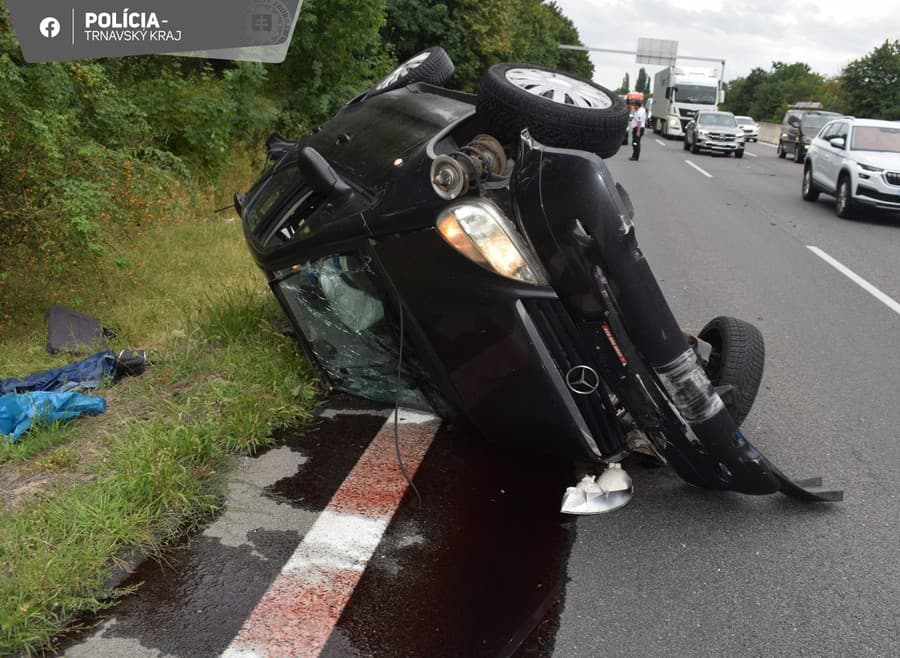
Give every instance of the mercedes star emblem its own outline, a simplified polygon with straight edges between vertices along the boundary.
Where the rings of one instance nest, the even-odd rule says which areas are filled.
[[[584,365],[578,365],[570,369],[566,375],[566,382],[569,388],[573,393],[581,395],[589,395],[595,392],[598,388],[600,384],[600,378],[597,372],[591,367]]]

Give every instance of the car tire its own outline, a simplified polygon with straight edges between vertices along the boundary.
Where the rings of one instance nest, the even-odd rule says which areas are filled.
[[[803,200],[811,202],[815,202],[819,196],[819,192],[816,188],[812,175],[812,165],[805,166],[802,180],[801,191]]]
[[[725,394],[723,399],[728,412],[739,426],[749,413],[757,394],[763,375],[765,360],[765,347],[762,335],[754,325],[739,319],[725,316],[720,316],[710,321],[697,336],[712,346],[712,351],[708,359],[703,365],[705,372],[715,387],[732,386],[730,394]]]
[[[700,147],[697,145],[696,141],[696,137],[695,137],[691,139],[690,149],[693,154],[697,154],[700,153]]]
[[[439,86],[445,84],[450,78],[455,70],[452,62],[442,47],[432,47],[418,53],[397,66],[369,90],[368,96],[373,96],[418,82],[422,82]]]
[[[784,148],[783,143],[779,140],[776,151],[777,156],[783,159],[787,156],[786,155]]]
[[[628,110],[624,100],[613,92],[592,82],[543,66],[519,63],[503,63],[489,67],[482,78],[477,98],[476,111],[488,132],[507,144],[515,142],[525,127],[536,140],[554,147],[579,149],[591,151],[604,158],[614,155],[622,144],[622,132],[628,117]],[[576,105],[572,99],[577,97],[582,106]]]
[[[799,144],[797,144],[793,154],[793,159],[795,163],[802,163],[805,159],[803,155],[802,149]]]
[[[739,149],[735,151],[735,159],[739,159],[743,158],[744,154],[744,149]]]
[[[685,136],[683,143],[683,150],[687,151],[690,150],[690,145],[687,136]]]
[[[836,193],[835,211],[838,217],[846,219],[851,218],[855,210],[855,204],[852,198],[850,178],[846,173],[839,177]]]

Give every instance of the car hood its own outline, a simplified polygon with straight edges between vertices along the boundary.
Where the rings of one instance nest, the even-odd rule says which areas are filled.
[[[863,164],[890,170],[895,171],[900,171],[900,152],[853,151],[854,159]]]

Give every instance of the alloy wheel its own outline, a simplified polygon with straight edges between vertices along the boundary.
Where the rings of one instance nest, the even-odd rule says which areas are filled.
[[[589,109],[608,109],[612,107],[613,103],[611,98],[597,89],[579,80],[571,78],[561,73],[529,68],[511,68],[506,73],[506,79],[512,84],[536,96],[542,97],[557,103]]]

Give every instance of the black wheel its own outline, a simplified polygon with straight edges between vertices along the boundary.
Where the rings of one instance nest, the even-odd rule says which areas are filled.
[[[720,316],[710,321],[697,336],[708,343],[713,347],[708,361],[704,365],[704,370],[715,387],[730,387],[730,390],[723,389],[723,400],[728,411],[737,424],[741,424],[749,412],[756,397],[762,378],[765,360],[765,348],[762,335],[754,325],[735,318]]]
[[[683,143],[683,150],[687,151],[690,150],[690,145],[687,136],[685,136]]]
[[[482,77],[477,99],[477,112],[490,133],[505,143],[514,143],[523,129],[527,128],[535,139],[550,146],[588,150],[606,158],[615,154],[623,142],[623,130],[627,131],[628,110],[624,100],[616,94],[596,84],[550,68],[529,64],[505,63],[491,66]]]
[[[433,47],[420,52],[399,65],[372,87],[367,95],[371,96],[419,82],[423,82],[435,85],[442,85],[447,82],[454,72],[454,65],[445,51],[440,47]]]
[[[802,163],[804,159],[802,148],[798,142],[794,151],[793,157],[794,163]]]
[[[697,154],[701,151],[696,141],[696,136],[694,136],[691,141],[690,148],[690,149],[693,154]]]
[[[786,157],[786,153],[784,149],[783,143],[779,140],[777,147],[776,153],[778,157],[783,159]]]
[[[813,202],[817,200],[819,196],[819,192],[816,188],[812,176],[812,166],[808,164],[804,169],[801,191],[803,200]]]
[[[742,147],[741,149],[737,149],[734,154],[737,159],[743,158],[744,154],[744,150]]]
[[[850,180],[848,175],[843,174],[839,179],[837,188],[835,210],[838,217],[843,218],[850,218],[855,210],[855,204],[852,198]]]

